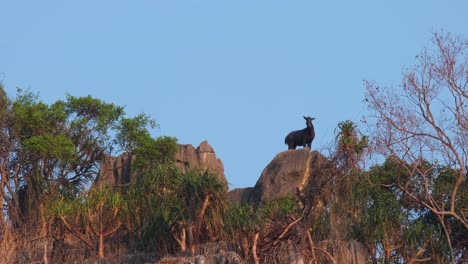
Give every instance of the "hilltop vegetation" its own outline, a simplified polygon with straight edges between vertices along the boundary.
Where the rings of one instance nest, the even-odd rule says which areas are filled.
[[[468,40],[448,34],[435,33],[432,45],[416,57],[416,64],[404,71],[401,87],[383,87],[371,81],[365,81],[366,93],[365,101],[372,113],[365,122],[372,134],[364,136],[353,121],[344,121],[337,124],[335,144],[326,163],[303,191],[264,203],[239,203],[229,200],[226,186],[214,173],[185,169],[175,166],[175,155],[179,147],[175,137],[152,137],[148,129],[157,125],[145,114],[127,118],[123,108],[90,96],[79,97],[69,96],[48,105],[32,92],[19,90],[13,100],[0,85],[0,208],[3,213],[0,218],[0,250],[4,263],[56,263],[82,261],[95,258],[116,260],[121,255],[137,252],[145,254],[152,261],[171,255],[187,256],[203,253],[204,245],[222,244],[225,250],[235,251],[247,263],[283,263],[292,251],[306,263],[337,263],[359,257],[370,263],[468,263],[468,182],[467,178],[468,142],[468,116],[467,112],[468,84]],[[109,156],[123,153],[128,154],[134,179],[124,186],[101,185],[96,180],[101,165]],[[383,162],[371,167],[365,166],[370,154],[383,158]]]

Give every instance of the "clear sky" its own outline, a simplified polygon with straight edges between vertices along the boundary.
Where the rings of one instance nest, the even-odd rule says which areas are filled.
[[[153,131],[154,136],[166,135],[178,137],[179,143],[197,145],[207,139],[225,165],[225,172],[231,188],[254,186],[263,169],[276,154],[287,149],[284,139],[288,132],[306,127],[303,115],[313,116],[316,134],[312,147],[324,153],[332,143],[336,126],[341,121],[349,119],[358,123],[365,112],[363,79],[374,80],[381,84],[398,85],[403,68],[413,63],[415,54],[430,43],[432,32],[442,30],[468,38],[468,0],[439,1],[431,0],[280,1],[272,0],[203,0],[89,1],[20,1],[0,0],[0,77],[10,97],[14,97],[17,86],[39,93],[41,99],[48,103],[64,98],[67,93],[76,96],[90,95],[123,106],[130,117],[142,112],[152,116],[161,127]]]

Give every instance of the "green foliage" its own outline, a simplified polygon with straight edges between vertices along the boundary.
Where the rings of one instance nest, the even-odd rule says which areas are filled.
[[[10,106],[11,102],[7,95],[5,91],[2,83],[0,81],[0,124],[4,124],[5,119],[8,109]]]
[[[214,174],[176,168],[173,163],[177,148],[177,138],[164,136],[153,138],[147,129],[156,127],[154,121],[144,113],[132,118],[123,117],[123,108],[89,97],[78,97],[68,96],[66,101],[58,101],[49,105],[38,100],[38,96],[28,92],[19,91],[17,99],[11,103],[0,86],[0,117],[3,125],[11,131],[10,138],[16,148],[9,166],[22,166],[18,175],[11,180],[10,190],[22,190],[28,193],[28,207],[35,208],[41,200],[48,204],[48,219],[57,218],[71,226],[69,231],[74,233],[88,245],[96,245],[89,238],[95,239],[100,235],[107,235],[123,223],[141,244],[141,249],[154,251],[161,255],[176,252],[185,243],[187,247],[227,235],[243,247],[256,234],[261,234],[260,241],[266,245],[274,244],[293,219],[298,219],[303,209],[297,198],[292,195],[267,203],[257,208],[247,204],[227,203],[226,187]],[[441,226],[432,213],[407,200],[397,185],[409,186],[417,197],[423,197],[422,176],[408,170],[411,166],[392,156],[387,158],[383,165],[373,167],[366,173],[353,169],[368,146],[367,138],[361,135],[352,121],[345,121],[338,124],[337,145],[337,164],[348,170],[336,179],[336,192],[330,195],[336,201],[337,205],[326,204],[325,213],[312,221],[323,221],[327,224],[309,223],[314,231],[314,238],[329,239],[332,227],[330,214],[338,212],[343,229],[353,230],[342,239],[357,239],[367,247],[380,250],[393,247],[392,257],[407,259],[423,249],[423,257],[429,256],[430,251],[443,261],[447,260],[448,248]],[[87,195],[83,196],[83,178],[95,174],[104,154],[110,153],[113,143],[134,157],[132,167],[138,174],[137,183],[127,188],[122,192],[117,192],[108,187],[92,187]],[[429,184],[430,194],[448,208],[450,204],[450,192],[457,182],[458,170],[425,161],[414,168],[423,171],[431,171],[426,176]],[[445,220],[452,228],[451,239],[455,248],[461,253],[466,247],[466,230],[450,217],[446,215]],[[468,203],[468,186],[465,178],[456,197],[456,208],[465,208]],[[99,233],[98,227],[101,223],[108,227]],[[2,134],[2,143],[7,138]],[[116,132],[112,139],[111,130]]]
[[[132,153],[139,147],[145,144],[149,141],[151,141],[151,136],[149,132],[146,128],[150,123],[152,128],[155,126],[154,121],[150,122],[150,117],[144,114],[140,114],[133,118],[122,118],[117,126],[117,132],[115,140],[116,144],[117,144],[128,153]]]
[[[151,169],[157,164],[170,163],[174,161],[177,148],[177,138],[165,136],[153,139],[150,134],[147,127],[155,128],[156,124],[151,118],[143,113],[132,118],[122,118],[116,127],[117,132],[114,142],[127,153],[136,158],[133,167],[137,170]]]
[[[8,206],[8,220],[21,224],[26,218],[31,224],[17,227],[24,228],[36,226],[43,216],[49,219],[58,218],[68,230],[93,249],[97,244],[89,239],[100,237],[106,237],[120,227],[122,221],[148,239],[152,232],[172,238],[181,221],[186,221],[190,218],[195,219],[199,213],[201,200],[209,194],[211,203],[203,217],[214,217],[215,200],[220,197],[216,190],[218,183],[211,189],[213,177],[209,175],[198,175],[194,172],[185,173],[168,166],[164,169],[162,164],[170,164],[174,161],[177,148],[177,138],[164,136],[153,139],[146,127],[156,127],[156,123],[143,113],[131,119],[124,116],[123,108],[89,96],[83,97],[67,96],[66,100],[60,100],[50,104],[40,101],[38,94],[18,89],[16,100],[10,101],[0,84],[0,122],[2,126],[0,136],[0,179],[3,185],[0,191],[1,203]],[[140,185],[141,188],[128,188],[123,192],[118,192],[106,187],[93,187],[87,191],[87,182],[94,179],[99,171],[99,165],[116,145],[136,156],[132,169],[139,169],[139,174],[151,174],[156,177],[140,177],[148,185]],[[195,188],[193,193],[197,199],[190,210],[186,209],[187,200],[182,199],[182,192],[190,187],[182,187],[182,182]],[[46,216],[38,210],[43,204],[47,205]],[[201,182],[185,178],[199,176]],[[203,222],[202,228],[208,228],[208,222]],[[99,230],[101,223],[105,226],[104,230]]]
[[[406,197],[396,185],[401,184],[416,188],[421,188],[417,180],[417,175],[410,177],[407,167],[402,165],[401,161],[393,157],[389,157],[382,165],[372,167],[367,173],[367,177],[356,185],[354,191],[354,197],[361,205],[363,213],[358,222],[352,226],[353,230],[353,236],[369,248],[384,250],[396,259],[424,258],[432,257],[439,259],[441,263],[448,262],[447,257],[449,253],[446,240],[442,231],[441,225],[437,222],[433,213],[410,201]],[[450,170],[443,169],[439,170],[433,164],[425,163],[423,168],[435,168],[430,178],[435,180],[436,185],[431,185],[431,190],[435,196],[438,188],[445,190],[446,184],[450,185],[446,178],[452,176]],[[441,186],[433,189],[440,182]],[[382,256],[386,256],[385,252],[381,252]]]
[[[415,221],[414,221],[409,224],[407,228],[407,232],[405,232],[404,237],[410,246],[417,250],[421,245],[423,242],[432,237],[434,231],[434,226],[430,225],[429,225],[422,220],[424,219],[419,219]]]
[[[175,252],[177,249],[173,241],[172,231],[177,225],[177,216],[174,211],[174,208],[170,208],[166,207],[160,205],[159,207],[155,207],[151,215],[151,221],[147,223],[144,227],[142,231],[142,238],[139,242],[139,247],[144,250],[151,250],[156,252],[162,255],[168,254],[170,252]]]
[[[401,225],[403,221],[407,216],[402,209],[401,205],[396,196],[390,189],[376,185],[364,181],[356,186],[355,194],[356,198],[364,207],[364,213],[354,227],[354,236],[371,243],[380,243],[387,239],[392,239],[398,236]],[[379,177],[378,172],[370,172],[373,178]]]
[[[277,221],[287,219],[290,214],[296,209],[298,209],[299,202],[296,196],[290,194],[286,196],[272,201],[271,201],[260,207],[258,212],[260,219],[270,219],[273,221]]]
[[[367,137],[363,136],[359,139],[360,134],[355,123],[349,120],[339,122],[338,127],[339,131],[336,137],[338,144],[339,149],[347,150],[351,150],[357,154],[361,154],[368,145]]]
[[[78,216],[87,218],[88,223],[97,220],[97,217],[94,220],[94,216],[98,216],[102,220],[111,222],[115,221],[122,216],[126,209],[127,203],[126,197],[121,193],[109,187],[103,186],[93,188],[90,190],[88,195],[83,199],[78,198],[72,199],[58,199],[51,202],[49,206],[49,212],[51,216],[59,217],[67,217],[71,219]]]
[[[158,164],[170,164],[175,160],[175,156],[178,149],[177,140],[175,137],[171,137],[163,136],[156,139],[148,138],[148,140],[144,142],[136,148],[134,152],[136,157],[135,164],[135,169],[141,169],[152,168]]]
[[[459,171],[448,167],[437,167],[437,176],[434,180],[433,192],[433,196],[439,201],[440,201],[448,208],[450,203],[450,199],[449,195],[453,189],[456,183]],[[462,210],[468,211],[468,178],[464,177],[461,182],[459,190],[457,193],[455,203],[457,208],[459,208]]]
[[[75,216],[82,216],[84,209],[83,202],[78,199],[68,200],[64,198],[60,198],[62,199],[51,200],[48,204],[47,217],[50,219],[55,217],[62,218],[60,217]]]
[[[0,192],[3,204],[8,205],[10,212],[20,212],[20,208],[27,208],[29,221],[39,221],[32,216],[38,216],[38,205],[53,199],[69,201],[79,197],[98,173],[100,164],[116,144],[135,147],[134,151],[141,154],[136,163],[144,166],[173,161],[177,148],[177,139],[169,137],[152,139],[146,127],[148,125],[154,127],[155,123],[147,116],[142,114],[134,118],[123,117],[124,113],[123,108],[90,96],[82,97],[67,96],[66,100],[59,100],[49,105],[39,100],[38,94],[18,89],[16,100],[10,101],[1,85],[0,94],[0,123],[2,127],[0,137],[1,148],[0,156],[3,185]],[[8,216],[12,218],[21,218],[20,213]],[[4,176],[3,171],[12,173]],[[91,195],[87,203],[92,201]],[[26,193],[21,195],[20,190]]]
[[[36,156],[44,157],[66,161],[72,161],[72,158],[74,158],[75,151],[75,147],[69,138],[64,135],[59,135],[55,136],[48,134],[44,134],[42,135],[34,136],[24,140],[23,143],[25,150],[30,152]]]
[[[90,211],[97,210],[95,209],[101,207],[107,211],[112,212],[116,210],[120,210],[124,205],[124,200],[123,195],[119,192],[114,190],[110,187],[106,186],[96,187],[91,189],[89,194],[87,198],[84,203],[86,210]]]
[[[160,252],[172,251],[178,248],[177,239],[183,240],[183,232],[187,233],[186,245],[190,247],[190,243],[198,243],[204,239],[205,235],[219,233],[222,229],[223,224],[221,215],[225,208],[226,192],[225,187],[214,174],[185,169],[184,171],[170,164],[159,164],[141,175],[136,185],[132,186],[128,191],[132,198],[130,202],[133,213],[129,225],[133,231],[141,235],[141,246],[145,249],[150,249]],[[188,242],[189,232],[194,240]],[[158,238],[170,238],[162,241]]]
[[[225,191],[224,186],[218,179],[216,175],[210,172],[203,173],[193,170],[187,170],[183,175],[181,183],[176,190],[181,199],[182,198],[185,199],[185,203],[188,205],[195,201],[202,201],[208,195],[215,197],[219,197],[223,195],[224,191]]]
[[[23,101],[18,101],[14,102],[13,107],[13,116],[15,124],[15,129],[18,133],[19,138],[24,140],[34,135],[40,135],[46,133],[53,133],[56,131],[53,131],[56,127],[53,119],[51,119],[52,115],[50,110],[47,105],[41,102],[37,103],[34,103],[28,100],[27,99],[27,103],[23,103]]]
[[[155,156],[159,163],[170,163],[174,161],[175,160],[175,156],[178,150],[177,139],[178,138],[166,136],[162,136],[157,138],[154,143],[154,148],[158,150],[158,153],[155,153]]]
[[[108,128],[112,127],[113,123],[117,121],[124,113],[124,109],[111,103],[106,103],[99,99],[90,96],[82,97],[75,97],[68,94],[66,105],[66,113],[69,115],[76,115],[77,119],[86,121],[91,123],[93,128],[105,133],[107,132]]]
[[[358,163],[361,159],[364,152],[368,146],[368,140],[367,136],[360,136],[360,133],[355,123],[349,120],[339,122],[338,127],[338,131],[336,137],[337,146],[336,155],[335,159],[337,160],[338,164],[350,173],[358,168]]]
[[[254,232],[258,229],[259,225],[259,219],[254,208],[251,204],[245,203],[240,204],[233,202],[229,202],[228,207],[226,211],[225,220],[226,225],[225,226],[226,230],[232,235],[234,235],[238,232],[241,232],[247,234]]]

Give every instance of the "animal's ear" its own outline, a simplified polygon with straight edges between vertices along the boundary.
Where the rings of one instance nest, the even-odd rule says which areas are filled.
[[[307,120],[308,117],[304,116],[302,117]]]
[[[315,118],[311,118],[311,120],[315,120],[317,118],[313,117]]]

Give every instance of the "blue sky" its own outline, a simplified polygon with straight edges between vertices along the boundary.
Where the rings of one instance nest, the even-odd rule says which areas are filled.
[[[364,94],[363,79],[373,80],[386,85],[398,85],[402,70],[413,62],[416,54],[430,42],[432,32],[442,30],[468,38],[468,1],[401,0],[389,1],[276,1],[272,0],[200,1],[153,0],[141,1],[14,1],[0,0],[0,78],[11,98],[15,95],[16,87],[26,88],[39,93],[41,99],[48,103],[64,98],[67,93],[77,96],[89,95],[124,106],[129,117],[143,112],[152,116],[161,127],[153,131],[154,136],[166,135],[178,137],[179,143],[197,145],[207,139],[224,163],[226,176],[231,188],[253,186],[263,170],[276,154],[287,149],[283,139],[288,132],[306,127],[302,115],[317,117],[314,123],[317,135],[311,147],[325,153],[333,142],[335,129],[339,122],[349,119],[358,123],[366,113],[366,106],[362,101]]]

